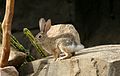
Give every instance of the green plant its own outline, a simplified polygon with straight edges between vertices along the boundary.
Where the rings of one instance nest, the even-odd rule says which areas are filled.
[[[29,30],[26,28],[23,29],[25,35],[27,36],[34,47],[42,57],[44,57],[48,56],[48,53],[44,51],[40,44],[37,43],[37,41],[30,31],[31,30]]]

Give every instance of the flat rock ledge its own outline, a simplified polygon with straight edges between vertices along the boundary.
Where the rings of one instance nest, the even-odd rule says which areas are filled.
[[[99,46],[83,49],[76,53],[76,55],[68,59],[63,60],[59,61],[53,61],[53,59],[52,57],[48,57],[43,59],[36,60],[32,62],[28,63],[21,67],[19,71],[20,75],[21,76],[120,76],[120,45],[101,45],[103,46]]]

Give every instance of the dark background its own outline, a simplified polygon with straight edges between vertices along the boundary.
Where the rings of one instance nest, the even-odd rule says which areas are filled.
[[[16,36],[16,37],[24,46],[28,48],[29,46],[29,42],[23,33],[23,28],[28,27],[32,32],[35,36],[39,31],[38,24],[39,19],[42,17],[46,19],[50,18],[52,20],[52,24],[66,23],[70,23],[73,24],[79,33],[81,38],[81,42],[86,46],[84,47],[89,47],[98,45],[107,44],[119,44],[120,42],[120,0],[15,0],[15,11],[13,21],[12,30],[12,34]],[[0,0],[0,21],[2,22],[4,14],[5,6],[5,0]]]

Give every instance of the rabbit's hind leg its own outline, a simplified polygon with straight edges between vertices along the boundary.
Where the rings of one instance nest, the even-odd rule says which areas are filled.
[[[59,49],[66,55],[64,56],[59,58],[59,60],[61,60],[66,59],[71,57],[72,55],[70,51],[70,49],[69,51],[66,47],[63,47]]]

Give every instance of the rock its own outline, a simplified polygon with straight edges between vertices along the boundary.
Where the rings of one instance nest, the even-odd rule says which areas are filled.
[[[21,64],[25,61],[26,55],[25,53],[21,52],[20,52],[14,48],[12,46],[11,48],[10,51],[11,49],[10,53],[8,65],[16,66]],[[2,49],[1,43],[0,45],[0,49]],[[0,51],[0,55],[1,57],[1,53]]]
[[[103,46],[98,46],[84,49],[76,53],[76,55],[68,59],[63,60],[54,62],[53,59],[50,57],[46,57],[48,58],[41,59],[28,63],[21,67],[19,72],[20,74],[20,76],[119,76],[120,74],[120,45],[101,45]]]
[[[11,47],[11,50],[9,58],[9,63],[8,64],[13,66],[17,66],[22,64],[24,62],[27,55],[25,53],[21,52],[20,52],[17,50]]]
[[[78,42],[79,45],[80,43],[80,38],[79,34],[75,28],[72,24],[60,24],[52,26],[51,26],[50,30],[47,32],[48,37],[54,37],[60,35],[64,33],[70,33],[74,35],[76,42]]]
[[[8,67],[0,68],[0,76],[19,76],[19,74],[17,70],[16,71],[15,67],[11,66],[6,66]]]

